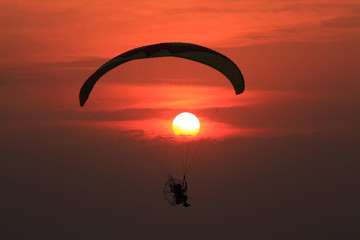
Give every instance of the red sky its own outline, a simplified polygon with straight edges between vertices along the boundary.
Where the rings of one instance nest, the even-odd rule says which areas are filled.
[[[201,136],[218,140],[207,144],[196,161],[189,177],[193,185],[194,210],[187,215],[180,209],[175,211],[181,221],[174,221],[189,232],[190,239],[196,239],[204,234],[210,239],[225,236],[229,239],[262,239],[277,235],[279,239],[293,239],[296,232],[305,237],[346,239],[342,232],[354,233],[353,218],[358,178],[359,95],[360,61],[360,1],[320,0],[265,1],[261,0],[153,1],[133,0],[75,1],[1,0],[0,75],[0,139],[2,144],[0,166],[6,173],[3,180],[6,199],[10,210],[5,215],[9,226],[6,233],[16,232],[20,238],[32,236],[47,239],[63,226],[57,238],[100,236],[108,228],[112,238],[134,234],[138,221],[147,235],[162,238],[160,232],[173,226],[161,218],[171,217],[170,211],[156,191],[165,179],[151,163],[143,163],[148,156],[122,144],[121,136],[112,133],[113,120],[127,120],[122,126],[140,127],[149,136],[163,137],[172,133],[165,127],[179,111],[191,109],[203,123]],[[236,96],[226,78],[214,70],[185,60],[151,60],[129,63],[117,72],[125,83],[119,88],[130,90],[130,94],[116,95],[119,85],[110,74],[89,101],[89,109],[80,108],[78,101],[79,89],[88,76],[106,61],[130,49],[149,44],[172,41],[194,43],[214,49],[229,57],[239,66],[245,78],[246,88],[243,94]],[[123,106],[112,104],[119,99],[123,105],[131,108],[122,115],[111,113],[100,116],[111,124],[94,121],[90,112],[95,109],[113,110]],[[146,183],[146,194],[156,197],[149,204],[143,204],[144,194],[140,191]],[[199,229],[185,223],[190,216]],[[98,225],[99,233],[85,230]],[[100,196],[107,196],[106,208]],[[126,156],[130,159],[119,161],[119,156]],[[195,88],[183,82],[199,84]],[[214,190],[208,184],[218,188],[213,199]],[[93,210],[95,218],[86,216]],[[84,210],[80,210],[81,202],[85,202]],[[36,230],[38,226],[43,226],[43,232]],[[133,117],[146,121],[134,122]],[[130,210],[140,208],[143,213]],[[19,232],[17,226],[22,226],[23,232]],[[218,202],[222,207],[213,209]],[[77,203],[72,205],[72,195]],[[326,229],[336,229],[332,234]],[[215,219],[221,219],[220,227]],[[120,194],[113,189],[122,189]],[[43,219],[52,219],[49,224]],[[160,231],[156,224],[163,226]],[[281,231],[282,226],[289,231]]]

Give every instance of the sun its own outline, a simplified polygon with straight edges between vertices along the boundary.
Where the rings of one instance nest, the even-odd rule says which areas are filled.
[[[179,114],[174,118],[174,119],[172,123],[172,128],[175,135],[195,136],[199,133],[200,129],[200,122],[198,118],[193,114],[188,112],[184,112]]]

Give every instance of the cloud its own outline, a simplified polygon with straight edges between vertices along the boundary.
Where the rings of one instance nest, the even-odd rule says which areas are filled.
[[[259,43],[299,41],[322,41],[343,36],[342,32],[327,32],[320,27],[333,26],[346,26],[347,31],[358,26],[355,9],[359,9],[359,5],[351,2],[341,4],[336,1],[331,2],[317,1],[310,3],[305,3],[301,1],[276,1],[269,4],[265,1],[217,1],[195,2],[172,1],[165,3],[158,1],[134,1],[125,5],[118,1],[108,0],[100,3],[84,1],[69,2],[53,1],[46,3],[42,1],[32,1],[31,4],[25,1],[8,2],[3,5],[4,9],[0,15],[3,36],[0,41],[1,51],[6,55],[4,64],[9,61],[35,61],[39,59],[50,60],[64,56],[71,55],[109,57],[133,47],[164,41],[178,41],[193,42],[209,46],[236,46],[251,45]],[[336,23],[331,19],[338,19]],[[351,37],[350,33],[345,37]]]
[[[349,17],[343,17],[335,18],[323,21],[322,24],[323,26],[331,28],[341,29],[346,28],[355,29],[359,29],[360,27],[360,16],[351,16]]]
[[[86,69],[88,69],[92,70],[96,69],[107,61],[107,59],[98,57],[94,57],[90,56],[86,57],[76,56],[64,56],[64,60],[55,59],[52,61],[47,60],[46,62],[39,63],[45,67],[54,68],[81,70]]]

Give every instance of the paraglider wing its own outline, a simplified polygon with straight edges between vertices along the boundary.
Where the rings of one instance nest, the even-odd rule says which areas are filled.
[[[162,43],[158,44],[150,45],[133,49],[122,54],[110,60],[99,68],[86,80],[81,89],[79,94],[80,102],[80,106],[83,106],[86,102],[95,84],[101,77],[112,69],[122,64],[132,60],[141,59],[161,57],[177,57],[195,61],[209,66],[219,71],[229,79],[234,88],[236,94],[241,94],[244,90],[244,79],[239,69],[234,62],[222,54],[208,48],[194,44],[186,43]]]

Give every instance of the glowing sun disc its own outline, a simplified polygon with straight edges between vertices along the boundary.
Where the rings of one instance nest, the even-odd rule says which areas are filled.
[[[199,133],[200,129],[200,122],[198,118],[193,114],[188,112],[184,112],[179,114],[174,118],[172,125],[172,128],[175,135],[195,136]]]

